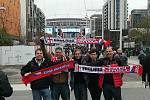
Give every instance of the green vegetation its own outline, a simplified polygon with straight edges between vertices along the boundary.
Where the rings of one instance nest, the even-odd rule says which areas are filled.
[[[0,28],[0,46],[9,46],[13,45],[13,41],[11,37],[6,31],[4,28]]]
[[[129,38],[131,38],[131,40],[135,41],[136,45],[142,45],[140,44],[150,46],[150,17],[147,17],[144,19],[136,25],[136,28],[135,28],[130,31]]]

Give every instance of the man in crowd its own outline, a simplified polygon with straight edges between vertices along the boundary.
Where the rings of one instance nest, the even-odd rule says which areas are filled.
[[[87,73],[88,81],[88,88],[90,92],[92,99],[93,100],[100,100],[101,95],[102,91],[102,89],[98,87],[98,83],[99,75],[100,74],[90,73],[88,75]],[[89,52],[89,59],[87,59],[86,65],[89,66],[97,66],[97,67],[102,65],[101,61],[97,58],[97,52],[96,48],[91,48],[91,50]]]
[[[36,50],[35,53],[35,57],[33,57],[31,61],[28,62],[25,66],[21,68],[21,74],[22,76],[26,76],[33,72],[37,71],[50,66],[54,65],[54,63],[49,59],[45,57],[46,58],[44,58],[42,50],[40,48]],[[49,77],[45,77],[40,79],[39,79],[31,82],[31,86],[33,98],[33,100],[52,100],[51,97],[50,91],[49,88]]]
[[[121,87],[123,82],[122,81],[122,75],[118,73],[119,74],[101,74],[99,78],[99,88],[103,88],[103,92],[105,100],[122,100],[121,93]],[[106,50],[106,56],[107,57],[103,58],[103,65],[107,67],[111,67],[108,65],[114,64],[118,64],[118,66],[121,66],[121,61],[119,59],[117,60],[114,58],[113,53],[113,49],[110,47],[109,46]]]
[[[58,73],[57,73],[53,75],[52,76],[52,83],[51,88],[52,96],[53,100],[59,100],[60,94],[62,98],[62,100],[70,100],[70,92],[68,82],[68,71],[63,71]],[[63,51],[61,47],[57,47],[55,50],[55,57],[57,57],[57,62],[61,63],[67,60],[63,53]]]
[[[71,88],[74,88],[75,99],[78,100],[87,100],[87,83],[85,82],[87,82],[86,78],[85,73],[77,72],[71,72],[71,77],[72,75],[71,79],[72,79],[70,83],[71,83]],[[85,58],[81,53],[81,49],[75,49],[74,51],[74,55],[73,60],[74,58],[75,64],[77,64],[82,65],[86,63]]]
[[[122,52],[122,50],[118,49],[116,54],[114,56],[116,60],[120,60],[121,61],[121,65],[127,65],[128,61],[128,59],[125,53]]]
[[[147,85],[148,86],[149,86],[150,89],[150,55],[149,54],[145,56],[143,63],[143,70],[142,77],[142,81],[145,82],[145,89]]]

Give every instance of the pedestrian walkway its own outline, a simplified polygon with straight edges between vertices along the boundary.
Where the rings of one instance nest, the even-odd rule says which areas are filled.
[[[128,63],[131,64],[139,64],[139,61],[137,56],[132,56],[128,58]]]
[[[23,83],[22,85],[20,72],[21,66],[2,66],[1,69],[8,74],[8,76],[9,80],[12,85],[15,91],[16,89],[16,91],[23,90],[30,90],[30,86],[28,84],[27,88]],[[132,74],[131,74],[124,75],[124,79],[123,77],[124,83],[123,88],[132,88],[143,87],[141,81],[140,77],[136,76],[138,75]],[[138,64],[138,60],[136,56],[133,57],[132,55],[128,60],[129,64]],[[132,84],[135,83],[134,85]]]
[[[132,82],[124,82],[122,88],[144,88],[144,83],[143,85],[141,81],[134,81]],[[29,83],[26,87],[24,84],[13,84],[10,86],[12,86],[14,91],[22,91],[31,90],[30,87]]]

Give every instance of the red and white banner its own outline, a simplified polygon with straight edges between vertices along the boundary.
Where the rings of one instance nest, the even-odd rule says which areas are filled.
[[[51,66],[47,68],[45,68],[41,70],[36,71],[32,73],[27,76],[22,77],[22,80],[24,84],[27,84],[31,82],[44,77],[49,76],[56,73],[69,69],[74,68],[74,61],[67,61],[53,66]]]
[[[135,73],[139,75],[143,74],[142,73],[142,69],[143,71],[142,66],[138,65],[131,65],[125,66],[111,65],[107,65],[110,67],[103,66],[99,67],[97,66],[93,66],[79,65],[75,65],[75,72],[79,72],[90,73],[105,74],[116,73]]]
[[[77,39],[76,43],[79,44],[98,44],[100,39],[90,38],[80,38],[78,39]]]
[[[76,44],[76,43],[75,39],[65,38],[56,38],[48,37],[44,37],[44,43],[46,44],[50,44],[54,43],[55,44]]]
[[[52,66],[51,66],[47,68],[41,69],[43,70],[36,71],[32,73],[27,76],[22,77],[22,80],[24,84],[27,84],[31,82],[39,79],[45,77],[50,76],[56,73],[69,69],[75,68],[75,71],[76,72],[92,73],[101,74],[119,73],[135,73],[141,76],[142,74],[142,72],[143,70],[141,65],[133,65],[123,66],[119,66],[115,64],[109,65],[107,67],[105,66],[99,66],[101,67],[95,66],[91,66],[81,65],[75,64],[75,67],[74,66],[74,61],[72,60],[73,61],[68,61]]]
[[[48,37],[44,37],[44,43],[47,44],[55,43],[56,44],[95,44],[104,45],[106,47],[110,45],[111,41],[107,40],[109,41],[107,41],[103,39],[88,38],[79,38],[75,39],[65,38],[56,38]]]

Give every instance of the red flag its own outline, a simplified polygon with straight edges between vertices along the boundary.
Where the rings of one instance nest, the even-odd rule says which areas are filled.
[[[109,40],[105,41],[104,39],[104,46],[106,47],[110,45],[112,41]]]
[[[139,64],[138,73],[136,73],[140,76],[142,76],[143,71],[143,67],[140,65]]]

